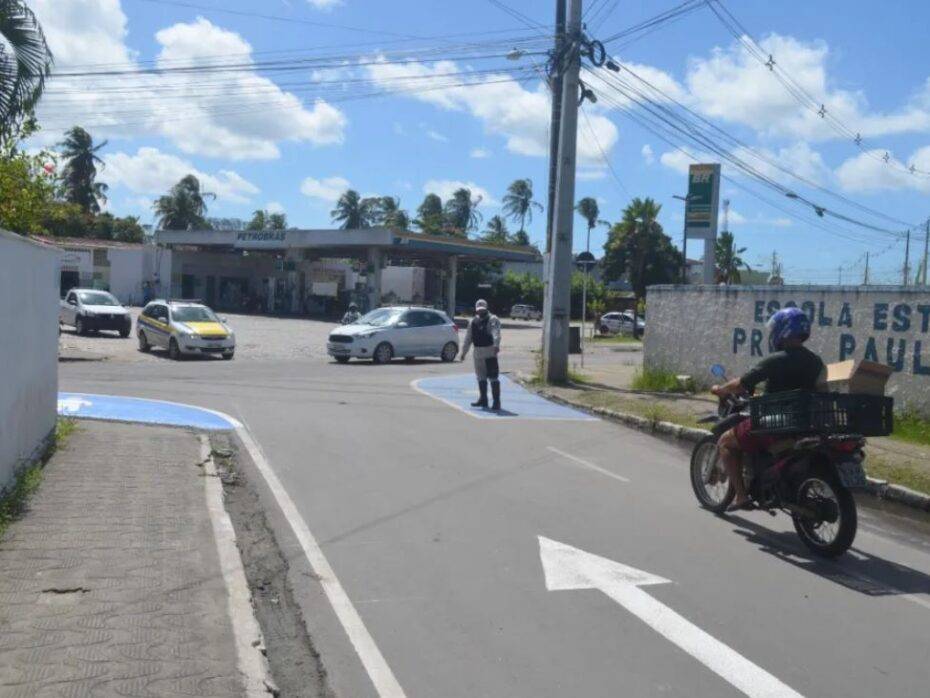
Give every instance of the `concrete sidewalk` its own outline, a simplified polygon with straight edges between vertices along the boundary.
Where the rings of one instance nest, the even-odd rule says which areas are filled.
[[[239,672],[235,634],[229,615],[229,598],[208,505],[200,440],[196,434],[181,429],[83,421],[44,469],[44,480],[21,520],[14,522],[0,544],[0,695],[7,697],[64,696],[244,696],[248,682]]]

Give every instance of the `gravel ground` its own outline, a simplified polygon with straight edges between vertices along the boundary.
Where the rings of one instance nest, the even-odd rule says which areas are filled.
[[[306,359],[320,361],[329,361],[326,351],[327,336],[336,324],[313,319],[232,314],[224,314],[236,334],[237,342],[236,361],[260,361]],[[138,308],[131,309],[134,320],[133,332],[129,338],[122,339],[116,333],[104,332],[95,335],[77,336],[72,329],[63,327],[60,340],[60,354],[64,359],[81,360],[103,359],[114,362],[133,363],[166,360],[165,352],[156,350],[149,354],[139,353],[135,333],[135,320],[140,312]],[[503,320],[503,342],[505,352],[523,363],[530,360],[533,352],[539,349],[541,336],[541,323]],[[592,347],[592,353],[608,353],[608,348]],[[220,361],[220,357],[205,357],[194,359],[201,361]],[[465,337],[462,330],[459,341]]]

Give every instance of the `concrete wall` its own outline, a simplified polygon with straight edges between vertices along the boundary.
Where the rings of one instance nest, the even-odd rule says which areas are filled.
[[[8,485],[18,467],[39,455],[46,439],[54,430],[57,413],[57,374],[59,286],[59,250],[5,231],[0,230],[0,352],[0,411],[0,490]]]
[[[692,375],[701,384],[713,381],[708,368],[715,363],[723,364],[731,376],[739,375],[768,352],[768,335],[764,324],[772,313],[788,304],[797,305],[810,315],[814,324],[808,347],[820,354],[827,363],[851,358],[872,360],[892,366],[894,370],[887,393],[895,397],[897,409],[910,408],[930,415],[930,290],[898,287],[768,286],[656,286],[648,289],[644,360],[647,366]]]
[[[387,266],[382,270],[381,289],[382,297],[394,294],[398,303],[425,303],[425,269],[421,267],[407,267]]]
[[[141,247],[136,248],[112,248],[107,251],[110,264],[109,285],[110,292],[122,303],[128,305],[140,305],[143,294],[142,289],[143,285],[146,250]]]

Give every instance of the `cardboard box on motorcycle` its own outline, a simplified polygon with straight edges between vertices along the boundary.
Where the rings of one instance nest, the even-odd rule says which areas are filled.
[[[827,364],[819,382],[818,390],[825,392],[831,392],[849,394],[861,394],[883,396],[888,379],[893,371],[892,367],[867,360],[850,360]]]

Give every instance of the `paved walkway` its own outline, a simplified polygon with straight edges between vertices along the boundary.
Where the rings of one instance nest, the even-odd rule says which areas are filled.
[[[178,429],[84,421],[45,468],[44,481],[23,518],[13,524],[0,544],[0,697],[88,696],[239,696],[244,694],[237,671],[236,650],[227,609],[227,594],[206,502],[199,441],[193,433]]]

